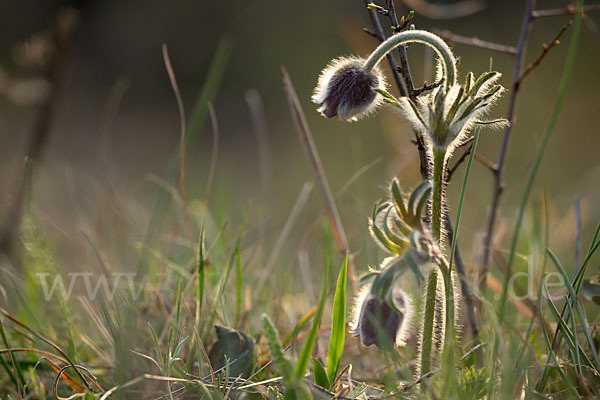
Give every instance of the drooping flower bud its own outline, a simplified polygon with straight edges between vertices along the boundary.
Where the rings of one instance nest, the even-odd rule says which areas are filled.
[[[367,70],[363,68],[365,59],[357,58],[339,58],[332,61],[322,72],[320,76],[312,98],[313,102],[321,106],[317,109],[325,117],[351,121],[355,120],[372,112],[382,101],[382,97],[376,90],[385,90],[386,84],[383,76],[378,68]]]
[[[398,289],[394,289],[393,298],[394,305],[389,304],[387,300],[372,294],[370,284],[359,293],[355,306],[354,314],[354,320],[351,325],[355,332],[354,335],[359,337],[362,345],[366,346],[370,346],[374,344],[378,347],[382,345],[381,340],[386,337],[392,343],[397,346],[405,345],[411,312],[410,301],[404,292]]]

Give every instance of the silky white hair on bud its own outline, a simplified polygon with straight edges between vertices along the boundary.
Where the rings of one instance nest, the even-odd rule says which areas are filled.
[[[321,106],[317,110],[324,116],[330,118],[338,118],[342,120],[353,121],[370,114],[384,101],[378,90],[386,90],[386,82],[384,76],[379,68],[366,71],[363,67],[365,60],[357,57],[343,57],[335,59],[329,63],[321,73],[311,101]]]

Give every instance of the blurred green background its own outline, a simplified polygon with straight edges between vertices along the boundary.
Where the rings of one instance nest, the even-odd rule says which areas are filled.
[[[113,1],[74,2],[81,11],[81,21],[57,107],[47,150],[35,172],[33,205],[50,235],[54,237],[66,268],[76,270],[95,261],[81,231],[84,226],[98,233],[98,242],[106,244],[122,236],[142,240],[159,187],[148,180],[153,176],[165,177],[170,160],[178,151],[180,130],[177,106],[162,59],[161,44],[167,44],[188,116],[201,89],[220,40],[231,40],[233,47],[214,106],[219,126],[219,149],[214,186],[209,207],[218,226],[228,218],[239,223],[247,203],[251,202],[251,229],[267,223],[266,238],[274,243],[304,183],[313,179],[291,119],[281,81],[281,66],[288,69],[307,115],[331,187],[335,194],[364,166],[376,162],[336,198],[359,270],[381,260],[374,244],[367,239],[366,222],[373,202],[386,196],[385,187],[394,174],[409,188],[420,180],[417,155],[407,122],[388,108],[367,119],[349,124],[320,117],[309,99],[320,71],[334,57],[351,54],[365,55],[378,44],[361,29],[371,26],[362,0],[298,1]],[[551,245],[563,256],[572,258],[574,234],[573,202],[577,195],[581,196],[585,235],[600,217],[600,136],[598,118],[600,111],[600,58],[599,13],[589,13],[585,19],[574,74],[563,109],[537,181],[535,196],[538,202],[546,189],[550,208]],[[526,174],[553,105],[570,35],[570,30],[522,85],[505,174],[506,190],[502,198],[498,233],[510,231]],[[24,79],[42,75],[40,70],[20,65],[15,58],[17,45],[50,26],[62,1],[0,1],[0,68],[5,77]],[[20,105],[0,93],[0,216],[12,205],[26,147],[37,112],[36,104]],[[484,11],[454,20],[432,20],[417,12],[413,23],[420,29],[447,29],[459,34],[515,46],[523,13],[523,1],[488,1]],[[461,243],[469,267],[476,267],[491,196],[492,176],[481,164],[475,162],[465,206]],[[186,162],[188,202],[197,207],[205,192],[213,141],[211,126],[206,123]],[[477,75],[487,69],[492,56],[493,66],[504,74],[501,83],[510,88],[513,60],[510,55],[454,43],[462,77],[471,70]],[[256,90],[263,100],[270,144],[266,172],[262,174],[257,139],[246,99],[247,90]],[[544,18],[534,23],[525,64],[529,64],[570,17]],[[315,189],[283,249],[289,252],[301,247],[304,234],[324,208]],[[415,44],[408,51],[415,82],[431,81],[431,55]],[[495,162],[502,133],[484,131],[478,152]],[[449,187],[449,203],[454,217],[463,168]],[[564,7],[566,1],[538,1],[538,8]],[[506,114],[508,93],[496,107],[494,117]],[[164,231],[184,235],[181,226],[172,225]],[[408,7],[398,3],[398,14],[408,14]]]

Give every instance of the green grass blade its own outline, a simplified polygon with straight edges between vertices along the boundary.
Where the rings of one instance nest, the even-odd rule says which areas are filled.
[[[295,377],[299,380],[303,378],[309,363],[316,340],[326,297],[327,291],[327,285],[329,278],[330,266],[328,262],[326,266],[320,295],[317,308],[311,329],[299,354],[295,372]]]
[[[9,352],[10,357],[12,365],[18,378],[20,383],[16,380],[10,369],[5,361],[3,357],[0,357],[0,361],[8,374],[12,382],[16,385],[17,390],[21,395],[21,387],[25,385],[25,380],[24,380],[20,366],[13,353]],[[0,335],[1,333],[3,343],[6,349],[11,348],[8,342],[5,331],[4,326],[1,318],[0,320]]]
[[[198,256],[197,286],[197,294],[198,296],[197,300],[196,321],[198,324],[200,314],[202,309],[204,292],[205,282],[205,276],[204,253],[204,234],[205,236],[204,226],[203,226],[200,234]]]
[[[456,250],[462,212],[466,189],[472,165],[473,160],[475,155],[480,135],[481,127],[477,127],[475,133],[473,142],[465,172],[462,186],[459,201],[457,213],[455,230],[451,246],[451,250],[450,254],[449,265],[451,271],[455,252]]]
[[[549,354],[549,358],[555,363],[558,371],[561,378],[565,384],[575,395],[575,396],[579,397],[577,391],[573,386],[573,385],[562,369],[555,354],[547,332],[544,323],[540,324],[541,328]],[[542,313],[543,305],[542,301],[543,297],[543,290],[546,285],[545,282],[548,275],[544,275],[540,284],[538,295],[538,307],[540,314],[540,319],[544,318]],[[544,390],[545,382],[542,386],[538,385],[537,390],[538,392],[542,392]]]
[[[569,294],[568,303],[572,302],[582,327],[585,336],[592,351],[595,363],[594,369],[598,371],[600,364],[592,337],[590,332],[588,320],[584,316],[580,305],[577,299],[577,296],[573,287],[570,282],[567,274],[560,262],[551,250],[547,249],[547,251],[562,276]],[[572,316],[573,320],[574,316]]]
[[[348,255],[346,252],[346,256],[338,277],[333,306],[332,317],[332,328],[327,357],[327,368],[329,381],[334,382],[339,367],[339,363],[344,349],[345,331],[346,301],[346,292],[347,270]]]
[[[235,323],[236,329],[238,326],[241,312],[242,294],[242,287],[243,283],[242,268],[241,257],[240,253],[239,248],[236,248],[237,265],[237,269],[236,273],[237,277],[236,286],[236,304],[235,319]]]
[[[591,258],[600,245],[600,241],[596,242],[597,239],[600,234],[600,223],[597,227],[589,248],[588,252],[584,261],[581,265],[573,281],[573,283],[575,294],[579,293],[580,288],[583,281],[583,277],[587,268],[587,266]],[[543,372],[539,383],[538,384],[538,390],[546,385],[548,377],[549,371],[546,367]],[[559,332],[558,326],[555,331],[553,339],[553,343],[556,342],[556,346],[559,346],[562,340],[562,336],[557,336]],[[566,314],[567,310],[566,304],[563,308],[561,315],[564,319],[565,317],[571,314]]]
[[[327,389],[330,388],[331,384],[323,366],[318,359],[313,358],[313,375],[315,383],[320,386]]]
[[[501,299],[499,306],[499,320],[501,324],[504,319],[509,282],[512,275],[512,269],[514,262],[518,243],[519,235],[525,211],[540,164],[560,113],[562,106],[568,87],[574,64],[581,25],[581,10],[583,6],[583,0],[578,0],[578,11],[575,15],[574,20],[571,39],[562,76],[560,82],[557,97],[547,125],[535,155],[532,167],[530,168],[526,183],[525,188],[521,201],[515,226],[511,241],[509,257],[507,264]]]

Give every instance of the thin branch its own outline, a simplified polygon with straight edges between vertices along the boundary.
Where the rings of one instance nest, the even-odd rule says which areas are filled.
[[[400,60],[400,66],[397,68],[399,73],[403,76],[406,86],[407,93],[411,99],[414,99],[414,87],[407,57],[407,45],[402,45],[397,48]],[[394,33],[398,33],[406,28],[412,20],[414,13],[410,13],[407,18],[402,17],[402,20],[399,22],[397,17],[393,0],[387,0],[388,12],[388,16],[390,19],[392,29]]]
[[[433,31],[443,38],[452,42],[462,44],[469,45],[486,49],[510,54],[514,56],[517,52],[517,49],[513,47],[482,40],[476,37],[469,37],[456,34],[448,30],[437,30],[437,29]]]
[[[536,10],[532,11],[532,17],[535,18],[548,17],[570,15],[577,13],[577,7],[572,5],[568,5],[567,7],[555,9],[540,10]],[[600,4],[590,5],[584,6],[582,11],[584,14],[588,12],[595,11],[600,11]]]
[[[425,81],[422,87],[416,89],[412,88],[414,89],[411,92],[411,98],[414,98],[413,99],[417,97],[424,92],[432,90],[438,87],[443,83],[443,79],[441,79],[435,83],[429,84]]]
[[[484,166],[489,170],[495,175],[498,167],[489,160],[477,152],[474,156],[476,161],[477,161]]]
[[[460,251],[457,245],[454,251],[454,262],[460,281],[461,289],[466,307],[466,315],[473,339],[477,343],[479,343],[479,331],[475,313],[475,304],[476,298],[469,284],[467,277],[466,268]],[[452,244],[454,237],[454,231],[451,219],[449,213],[446,218],[445,223],[447,242]]]
[[[459,167],[467,158],[471,153],[472,149],[472,146],[469,146],[463,153],[455,162],[454,165],[448,168],[445,179],[446,183],[449,183],[453,175]]]
[[[502,142],[494,175],[493,192],[492,199],[483,246],[483,256],[481,272],[482,276],[487,276],[489,269],[492,237],[498,212],[498,208],[500,196],[504,189],[502,181],[504,163],[507,152],[513,124],[517,96],[519,91],[521,70],[525,52],[527,40],[533,18],[532,12],[535,4],[535,0],[527,0],[518,43],[516,49],[513,70],[512,90],[510,92],[509,105],[507,115],[508,124],[504,131]],[[483,285],[482,290],[485,290],[485,285]]]
[[[369,8],[369,4],[371,4],[369,0],[364,0],[365,7],[366,7],[369,14],[370,19],[374,29],[373,31],[365,30],[369,34],[377,38],[379,42],[383,42],[385,40],[385,36],[380,22],[378,18],[377,11],[373,9]],[[397,69],[398,65],[390,52],[385,56],[390,66],[393,76],[399,90],[401,96],[407,96],[407,91],[405,87],[400,74]]]
[[[469,146],[457,160],[452,167],[449,167],[447,173],[446,178],[446,182],[449,183],[453,175],[461,164],[465,161],[470,154],[473,146]],[[494,174],[495,174],[497,167],[493,163],[483,156],[478,153],[475,153],[474,158]],[[466,141],[458,147],[463,146],[472,141],[468,140]]]
[[[519,79],[519,85],[523,81],[525,77],[535,69],[541,62],[550,50],[552,48],[559,44],[559,39],[572,24],[573,22],[571,19],[570,21],[562,26],[562,27],[552,40],[549,45],[545,43],[542,46],[542,51],[538,57],[532,62],[522,74]]]
[[[350,254],[349,249],[348,241],[327,180],[307,122],[289,75],[286,70],[282,68],[283,81],[284,87],[292,114],[296,129],[299,134],[316,181],[321,193],[325,206],[333,231],[339,251],[342,255]],[[348,263],[348,275],[353,291],[358,290],[354,265],[350,257]]]

